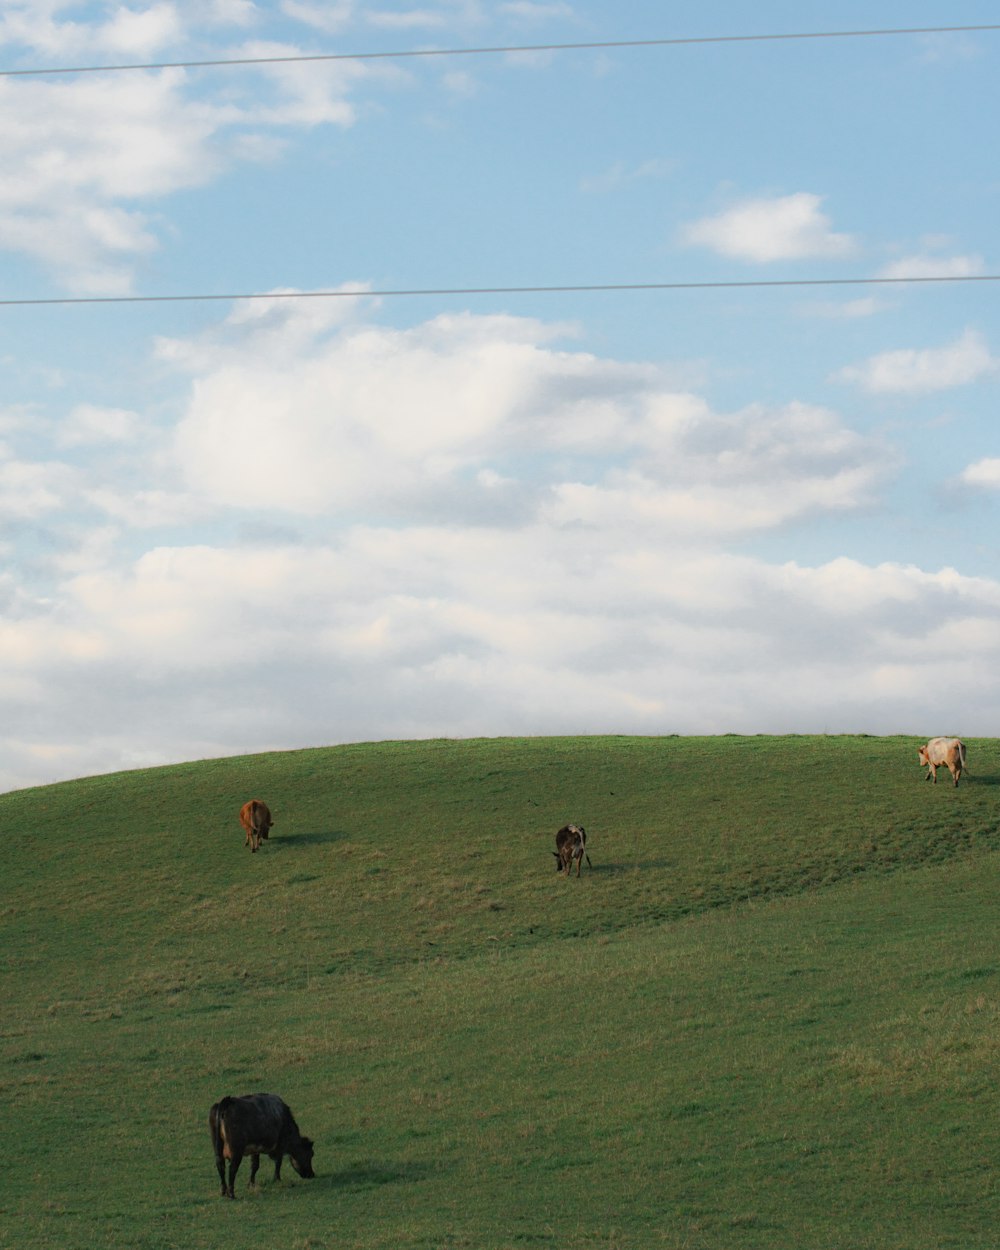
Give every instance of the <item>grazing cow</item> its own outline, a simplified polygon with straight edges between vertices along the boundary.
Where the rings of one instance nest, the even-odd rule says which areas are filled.
[[[287,1153],[297,1173],[304,1178],[315,1177],[312,1165],[314,1148],[311,1139],[302,1136],[290,1109],[279,1096],[267,1092],[238,1097],[224,1097],[210,1108],[209,1123],[217,1167],[222,1186],[220,1196],[234,1198],[234,1180],[244,1154],[251,1155],[250,1187],[254,1187],[261,1154],[267,1154],[275,1163],[274,1180],[279,1181],[283,1156]],[[225,1159],[229,1160],[228,1186],[225,1167]]]
[[[245,845],[250,845],[252,853],[256,852],[262,840],[268,839],[270,829],[274,823],[268,806],[260,800],[252,799],[242,806],[239,816],[241,824],[246,832]]]
[[[575,824],[569,824],[560,829],[556,835],[556,850],[553,854],[557,861],[556,868],[557,872],[564,869],[568,878],[574,859],[577,864],[577,875],[579,878],[583,860],[586,856],[588,866],[592,867],[589,856],[586,852],[586,832],[583,827]]]
[[[928,770],[925,779],[931,779],[936,783],[936,770],[938,766],[946,765],[950,772],[955,786],[958,786],[961,773],[966,770],[966,755],[964,743],[958,738],[937,737],[932,739],[924,746],[918,747],[918,759],[921,766],[926,766]]]

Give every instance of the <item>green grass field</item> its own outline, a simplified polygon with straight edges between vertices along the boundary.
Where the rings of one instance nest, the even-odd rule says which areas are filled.
[[[972,1250],[1000,1245],[995,1097],[1000,996],[1000,740],[969,740],[970,780],[924,785],[910,737],[526,738],[369,744],[209,762],[91,779],[0,796],[4,836],[2,903],[4,1156],[0,1180],[0,1245],[26,1250],[120,1247],[141,1250],[408,1248],[747,1248]],[[222,1094],[278,1091],[316,1142],[316,1180],[301,1181],[287,1163],[278,1186],[265,1159],[255,1193],[244,1161],[234,1204],[221,1200],[207,1127],[208,1107]],[[585,824],[593,869],[568,880],[554,872],[554,831],[569,819]],[[244,849],[237,809],[251,795],[270,803],[277,825],[257,856]]]

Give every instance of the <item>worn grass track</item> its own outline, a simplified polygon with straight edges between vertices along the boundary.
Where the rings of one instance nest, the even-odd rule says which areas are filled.
[[[1,796],[4,831],[2,1062],[9,1146],[0,1182],[0,1245],[212,1248],[232,1238],[252,1247],[633,1246],[985,1247],[995,1245],[997,1131],[992,1107],[1000,979],[996,924],[1000,743],[969,742],[970,782],[923,785],[910,738],[540,739],[368,744],[134,772]],[[219,1200],[205,1118],[216,1097],[258,1089],[283,1093],[317,1146],[317,1181],[285,1180],[247,1195],[245,1164],[234,1205]],[[594,870],[567,881],[553,871],[553,832],[567,819],[585,823]],[[236,811],[251,794],[268,800],[278,823],[259,855],[244,851]]]

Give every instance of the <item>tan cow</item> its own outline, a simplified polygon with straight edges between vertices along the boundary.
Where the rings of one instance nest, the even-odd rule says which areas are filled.
[[[936,771],[938,766],[946,765],[950,772],[955,786],[958,786],[961,773],[966,770],[966,753],[964,743],[958,738],[937,737],[932,739],[924,746],[918,747],[918,759],[921,766],[926,766],[928,770],[925,779],[931,779],[936,783]]]
[[[242,806],[239,816],[240,822],[246,833],[244,846],[250,845],[252,853],[256,852],[262,840],[268,839],[270,829],[274,823],[268,806],[260,800],[252,799]]]

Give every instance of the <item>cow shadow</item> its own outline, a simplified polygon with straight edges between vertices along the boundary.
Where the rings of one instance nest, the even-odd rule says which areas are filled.
[[[626,863],[621,862],[599,863],[594,863],[591,869],[594,873],[612,876],[634,871],[659,870],[669,870],[676,867],[675,861],[662,860],[633,861]],[[589,870],[585,867],[584,874]]]
[[[963,777],[961,784],[995,786],[1000,785],[1000,775],[987,775],[977,773],[973,775],[971,773]]]
[[[366,1160],[346,1169],[342,1169],[322,1178],[332,1187],[340,1189],[360,1190],[375,1189],[386,1185],[407,1184],[417,1183],[426,1179],[437,1170],[433,1165],[418,1162],[400,1163],[389,1163],[371,1160]]]
[[[334,843],[345,839],[347,835],[343,830],[332,830],[328,831],[316,831],[294,832],[286,834],[276,833],[271,840],[275,846],[283,845],[298,846],[320,845]]]

